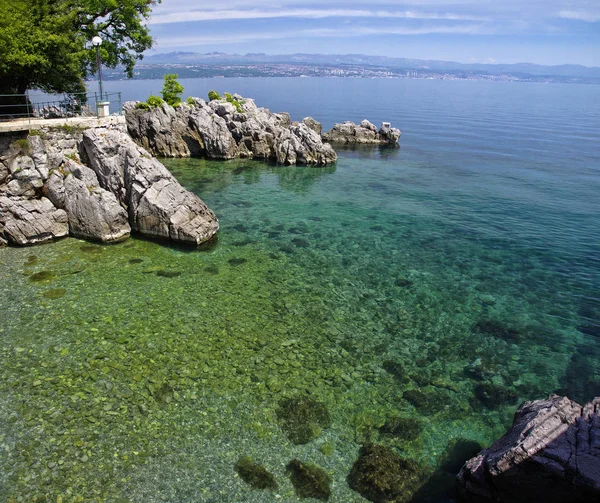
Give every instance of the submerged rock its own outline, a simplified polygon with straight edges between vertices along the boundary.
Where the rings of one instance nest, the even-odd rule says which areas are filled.
[[[277,412],[282,428],[292,443],[297,444],[305,444],[321,435],[321,429],[328,428],[331,424],[331,420],[327,409],[325,405],[309,397],[296,397],[283,400]]]
[[[422,483],[425,475],[424,470],[416,463],[411,460],[402,458],[391,449],[381,445],[370,444],[362,447],[347,479],[350,488],[356,491],[370,501],[377,503],[400,503],[410,501],[413,495]]]
[[[219,225],[215,214],[194,194],[184,189],[170,172],[157,160],[153,158],[144,150],[136,145],[128,135],[117,130],[99,128],[87,130],[83,137],[85,148],[91,164],[98,177],[101,186],[115,195],[122,204],[128,208],[131,229],[145,235],[198,245],[211,239],[218,232]]]
[[[463,466],[457,478],[457,489],[464,502],[508,502],[543,501],[547,503],[600,501],[600,396],[583,407],[565,397],[551,395],[548,399],[526,402],[517,409],[512,427],[506,434],[489,448],[482,451]]]
[[[196,98],[193,105],[182,104],[174,108],[166,104],[151,110],[139,110],[136,102],[128,102],[123,106],[129,133],[136,142],[154,154],[170,157],[204,156],[215,159],[251,158],[286,164],[326,165],[336,161],[337,155],[331,146],[323,142],[318,131],[321,125],[308,117],[301,123],[292,124],[287,113],[277,114],[256,106],[253,100],[234,95],[235,99],[241,103],[241,110],[224,100],[215,100],[208,103]]]
[[[331,490],[332,478],[324,469],[316,465],[309,463],[304,463],[294,458],[286,467],[292,483],[299,498],[312,498],[327,501],[331,494]]]
[[[278,485],[273,475],[263,466],[255,462],[249,456],[241,456],[235,464],[235,469],[239,476],[243,480],[252,487],[256,489],[270,489],[274,490],[278,488]]]
[[[401,134],[400,130],[391,127],[389,123],[383,123],[379,130],[370,121],[364,120],[358,125],[350,121],[335,124],[333,128],[322,135],[323,140],[333,143],[352,144],[397,144]]]

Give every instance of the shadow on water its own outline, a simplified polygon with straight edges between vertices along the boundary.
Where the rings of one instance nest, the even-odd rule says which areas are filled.
[[[182,252],[189,253],[214,251],[219,245],[219,235],[218,233],[208,241],[198,245],[175,242],[168,239],[162,239],[154,237],[148,237],[137,234],[129,238],[135,240],[158,244],[163,247]]]

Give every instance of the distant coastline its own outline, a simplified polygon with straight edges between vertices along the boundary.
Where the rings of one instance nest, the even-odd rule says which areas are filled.
[[[600,68],[576,65],[545,66],[526,63],[512,64],[468,64],[453,62],[420,60],[360,55],[341,55],[295,54],[285,55],[208,53],[204,54],[178,52],[152,55],[136,66],[134,79],[160,79],[164,73],[176,72],[181,78],[292,77],[385,78],[408,79],[467,80],[489,81],[600,84]],[[112,80],[125,79],[125,74],[121,68],[105,70],[105,78]]]

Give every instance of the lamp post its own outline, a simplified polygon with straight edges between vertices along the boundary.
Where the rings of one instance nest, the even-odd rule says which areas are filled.
[[[100,101],[104,100],[103,99],[102,77],[101,66],[101,61],[99,49],[102,42],[102,38],[98,36],[94,36],[92,40],[92,44],[96,49],[96,54],[98,73],[99,81]]]

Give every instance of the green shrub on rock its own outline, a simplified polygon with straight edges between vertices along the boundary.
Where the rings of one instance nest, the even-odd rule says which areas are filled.
[[[139,102],[136,106],[137,109],[148,110],[153,109],[159,107],[164,103],[163,99],[158,96],[154,95],[151,95],[147,100],[146,102]]]
[[[184,90],[183,86],[176,80],[178,78],[178,74],[166,74],[162,77],[164,78],[164,83],[162,91],[161,90],[162,97],[167,104],[174,107],[181,103],[181,96]]]
[[[208,94],[209,101],[217,100],[221,99],[219,93],[214,90],[210,90]]]
[[[241,456],[235,464],[235,469],[238,474],[247,484],[256,489],[277,489],[278,485],[273,475],[263,466],[255,462],[249,456]]]

